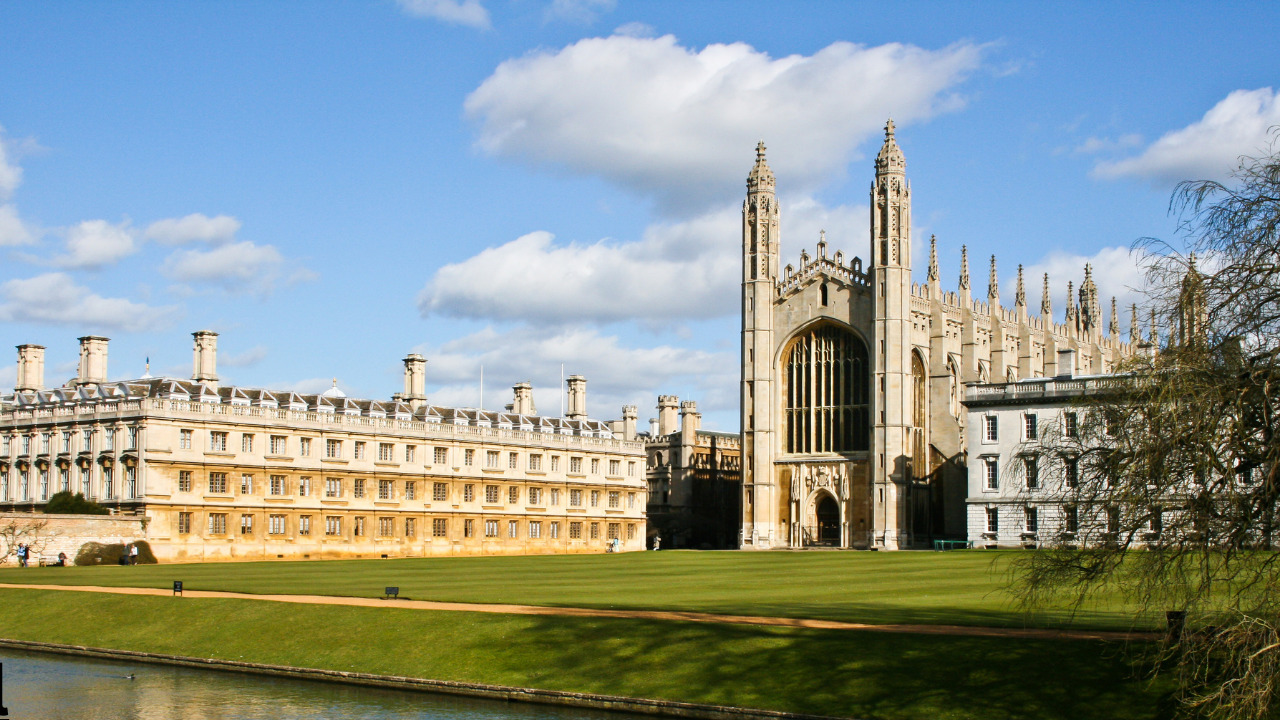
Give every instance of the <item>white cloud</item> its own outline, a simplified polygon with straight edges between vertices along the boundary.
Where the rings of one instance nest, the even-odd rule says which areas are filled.
[[[546,10],[547,19],[561,19],[584,24],[589,24],[595,21],[600,14],[612,11],[616,5],[616,0],[553,0]]]
[[[42,324],[69,325],[137,332],[159,329],[168,325],[178,310],[172,307],[153,307],[119,298],[105,298],[76,283],[66,273],[50,273],[26,279],[13,279],[0,284],[0,321]]]
[[[581,374],[588,380],[588,414],[594,418],[613,419],[620,417],[622,404],[638,404],[642,413],[651,412],[658,393],[668,393],[688,387],[698,400],[715,397],[716,402],[700,403],[702,411],[720,409],[728,403],[736,407],[738,364],[736,358],[725,354],[665,345],[654,347],[628,347],[621,344],[618,337],[583,328],[564,328],[550,333],[546,328],[522,326],[504,332],[491,328],[432,347],[415,348],[428,359],[427,374],[431,403],[449,406],[476,406],[479,402],[479,371],[483,364],[485,380],[485,408],[500,409],[512,400],[511,385],[527,380],[533,383],[535,403],[541,415],[559,415],[561,400],[559,386],[561,362],[566,375]]]
[[[624,24],[616,28],[612,33],[615,35],[644,38],[656,36],[656,31],[654,27],[648,24],[638,21],[633,21]]]
[[[1202,119],[1184,128],[1164,134],[1138,156],[1111,162],[1101,162],[1094,169],[1095,174],[1102,177],[1132,176],[1147,179],[1158,184],[1197,179],[1222,179],[1237,167],[1240,156],[1255,156],[1266,150],[1269,130],[1280,124],[1280,95],[1268,87],[1255,90],[1236,90],[1206,112]]]
[[[890,114],[901,124],[923,120],[963,104],[952,89],[980,64],[983,48],[964,42],[934,51],[896,43],[870,47],[839,41],[809,56],[793,55],[776,59],[743,43],[709,45],[699,51],[680,46],[674,37],[646,38],[616,35],[606,38],[585,39],[558,51],[541,51],[503,62],[465,101],[466,113],[479,122],[478,146],[486,152],[597,175],[676,207],[697,208],[737,192],[750,168],[757,139],[770,143],[770,163],[790,194],[810,188],[842,172],[859,144],[878,133]]]
[[[1142,141],[1141,135],[1135,134],[1127,134],[1114,139],[1091,136],[1077,146],[1073,151],[1078,154],[1092,154],[1122,150],[1140,145]]]
[[[178,251],[170,255],[161,266],[161,271],[167,276],[183,282],[219,284],[227,288],[246,288],[262,292],[269,292],[276,278],[283,258],[273,246],[267,245],[260,246],[248,241],[239,241],[205,250],[195,249]]]
[[[149,239],[153,239],[165,244],[181,244],[193,242],[202,242],[214,244],[223,244],[231,241],[242,225],[236,218],[225,215],[216,216],[211,218],[201,213],[194,213],[181,218],[162,219],[153,223],[146,229],[144,236]]]
[[[82,221],[66,231],[66,254],[54,258],[53,263],[61,267],[87,269],[98,269],[115,262],[137,251],[134,234],[127,221],[114,225],[104,220]]]
[[[3,127],[0,127],[0,202],[9,199],[21,182],[23,173],[22,168],[12,161],[10,155],[10,147],[3,138]]]
[[[30,244],[35,241],[37,235],[18,215],[16,207],[11,204],[2,204],[0,208],[0,247]]]
[[[464,25],[481,29],[487,29],[491,27],[489,14],[479,0],[398,0],[399,5],[406,13],[419,17],[431,18],[454,24]]]
[[[425,315],[437,314],[457,317],[541,322],[622,321],[635,319],[657,321],[724,316],[737,312],[741,269],[740,213],[725,209],[683,221],[651,225],[638,241],[601,240],[593,243],[557,243],[552,233],[537,231],[438,270],[418,297],[419,309]],[[826,207],[811,199],[804,198],[783,207],[783,264],[797,264],[801,248],[814,248],[820,229],[826,229],[831,250],[844,249],[850,260],[866,248],[866,207]]]
[[[236,355],[226,354],[221,355],[218,360],[220,365],[228,367],[249,367],[257,364],[267,357],[268,351],[265,346],[256,346]]]
[[[1115,295],[1118,304],[1120,325],[1127,338],[1131,304],[1136,303],[1141,307],[1145,298],[1142,292],[1146,285],[1144,269],[1140,265],[1141,255],[1125,247],[1106,247],[1091,256],[1086,256],[1055,251],[1024,268],[1025,288],[1029,314],[1039,314],[1044,273],[1049,272],[1051,297],[1055,321],[1062,322],[1066,306],[1066,282],[1073,282],[1073,301],[1079,304],[1079,290],[1084,278],[1084,265],[1091,265],[1093,279],[1098,288],[1104,327],[1110,318],[1110,298]],[[1003,268],[1000,287],[1002,304],[1012,308],[1016,284],[1016,266]],[[986,298],[986,261],[974,266],[971,258],[971,272],[977,270],[972,285],[974,296]]]

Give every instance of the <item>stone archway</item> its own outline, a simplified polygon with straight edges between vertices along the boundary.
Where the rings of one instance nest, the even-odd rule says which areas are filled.
[[[839,505],[831,495],[823,493],[815,497],[815,506],[814,511],[817,528],[815,540],[817,544],[825,546],[839,546],[841,542],[841,515]]]

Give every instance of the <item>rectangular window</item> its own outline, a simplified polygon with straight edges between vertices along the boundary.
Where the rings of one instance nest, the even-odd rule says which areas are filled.
[[[1073,438],[1078,437],[1078,417],[1076,412],[1068,412],[1064,414],[1064,431],[1066,436]]]
[[[360,460],[366,459],[366,443],[358,440],[354,445],[353,459]]]
[[[416,455],[416,446],[412,445],[406,445],[405,450],[405,463],[414,463]]]
[[[1024,509],[1025,513],[1025,522],[1026,532],[1030,533],[1034,533],[1038,532],[1038,508],[1028,507]]]
[[[208,516],[208,532],[212,535],[222,535],[226,534],[226,525],[227,515],[224,513],[210,513]]]
[[[529,471],[541,471],[542,467],[542,454],[530,454],[528,460]]]
[[[986,458],[984,462],[985,478],[986,484],[985,486],[987,490],[997,490],[999,487],[999,479],[998,460],[995,458]]]
[[[224,472],[211,472],[209,475],[209,493],[214,494],[227,494],[227,474]]]
[[[633,509],[636,507],[637,495],[635,492],[628,492],[628,508]]]
[[[105,428],[104,432],[105,450],[110,451],[114,450],[114,438],[117,431],[113,428]]]
[[[599,506],[600,496],[600,491],[596,490],[590,490],[590,506],[594,508]]]
[[[1025,440],[1034,440],[1038,438],[1037,415],[1028,413],[1029,414],[1024,415],[1024,428]]]
[[[287,455],[287,436],[279,435],[270,435],[269,445],[270,453],[274,455]]]
[[[550,496],[549,505],[554,506],[559,506],[560,502],[560,490],[557,488],[552,488],[549,494]]]
[[[485,520],[485,537],[490,538],[495,538],[499,536],[499,520]]]
[[[240,486],[240,494],[245,495],[253,494],[253,475],[249,474],[242,474]]]
[[[132,426],[127,429],[127,449],[137,449],[138,437],[138,428],[136,427]]]
[[[512,452],[508,454],[508,469],[518,469],[518,453]]]
[[[498,466],[500,453],[497,451],[487,451],[486,456],[486,468],[497,468]]]
[[[390,480],[378,480],[378,500],[394,500],[394,481]]]
[[[633,523],[628,523],[626,531],[626,539],[630,541],[635,539],[636,535],[636,525]]]
[[[299,438],[299,455],[302,456],[307,457],[311,455],[311,438],[307,438]]]
[[[325,498],[340,498],[342,495],[342,480],[338,478],[327,478],[325,486]]]
[[[92,451],[93,430],[91,429],[85,429],[82,434],[82,451],[87,452]],[[24,450],[27,441],[24,438]]]
[[[589,527],[590,533],[590,539],[595,540],[599,539],[599,522],[591,522]]]
[[[998,517],[998,508],[986,508],[986,532],[991,533],[998,533],[999,528]]]
[[[228,433],[220,431],[212,431],[210,434],[210,450],[217,452],[226,452],[227,448]]]
[[[281,496],[286,494],[286,476],[282,475],[270,475],[269,491],[272,496]]]
[[[404,496],[406,500],[412,500],[416,499],[416,481],[406,481],[405,484]]]
[[[1032,457],[1024,458],[1024,465],[1027,487],[1029,489],[1036,489],[1039,487],[1038,472],[1038,463],[1036,458]]]
[[[433,485],[433,501],[438,502],[443,502],[449,500],[449,487],[448,483],[442,482],[435,482]]]
[[[1110,534],[1115,534],[1119,532],[1120,516],[1119,508],[1115,507],[1106,507],[1107,525],[1107,532]]]
[[[636,475],[637,463],[631,460],[628,464],[628,476],[633,477]]]
[[[444,447],[435,447],[433,450],[433,460],[434,464],[447,465],[448,461],[448,448]]]
[[[998,433],[997,416],[984,416],[984,439],[989,442],[994,442],[998,440]]]
[[[448,520],[445,518],[435,518],[432,522],[432,531],[433,537],[440,537],[442,538],[447,536],[447,530]]]
[[[578,489],[571,489],[569,492],[569,507],[580,507],[582,504],[582,491]]]
[[[378,448],[378,461],[383,462],[394,462],[394,449],[395,447],[393,443],[379,443]]]
[[[242,535],[253,534],[253,515],[249,514],[242,514],[240,521],[240,532]]]
[[[1078,459],[1074,458],[1068,458],[1064,461],[1065,465],[1065,483],[1067,488],[1074,488],[1078,487],[1079,481],[1079,476]]]
[[[353,479],[353,498],[365,498],[365,481],[362,479]]]
[[[474,519],[464,519],[464,537],[469,538],[474,537],[475,533]]]
[[[500,503],[500,490],[498,485],[485,485],[485,500],[486,504],[494,505]]]
[[[394,537],[394,518],[390,517],[378,517],[378,533],[379,537]]]
[[[475,497],[475,486],[471,484],[464,485],[463,498],[464,502],[473,502]]]
[[[472,449],[468,449],[464,451],[464,465],[469,467],[474,465],[475,451]]]
[[[541,504],[542,498],[542,488],[530,487],[528,490],[528,504],[535,505]]]
[[[72,450],[72,431],[64,431],[62,434],[62,442],[63,440],[62,448],[63,452],[70,453]],[[9,454],[8,438],[5,437],[4,454]]]
[[[342,518],[339,516],[325,516],[325,532],[326,536],[340,536],[342,533]]]
[[[342,457],[342,440],[328,439],[325,442],[325,458],[338,459]]]
[[[252,453],[253,451],[254,435],[250,434],[242,434],[242,453]]]
[[[529,539],[537,539],[541,538],[542,532],[542,521],[530,521],[528,527]]]
[[[192,512],[178,512],[178,526],[177,530],[178,534],[189,534],[191,531]]]
[[[307,515],[303,515],[298,517],[298,534],[306,536],[310,534],[311,520],[311,516]]]
[[[307,476],[299,477],[297,494],[301,497],[310,496],[311,478]]]
[[[366,519],[364,516],[357,516],[353,518],[353,536],[358,537],[363,537],[366,533],[365,523]]]
[[[621,460],[612,460],[612,458],[609,462],[609,476],[619,476],[621,472]]]
[[[273,535],[281,535],[285,534],[286,516],[281,514],[273,514],[269,516],[269,523],[268,534]]]
[[[41,452],[44,454],[50,454],[51,442],[52,434],[47,432],[42,434],[41,439]]]
[[[559,472],[560,457],[557,455],[552,455],[550,459],[550,472]]]
[[[569,539],[574,540],[582,539],[582,522],[575,521],[569,523]]]
[[[569,474],[582,474],[582,457],[570,457],[569,466]]]
[[[1066,532],[1074,534],[1078,532],[1078,511],[1076,506],[1065,506],[1064,528]]]
[[[518,521],[510,520],[508,523],[508,537],[514,539],[518,538],[519,534],[519,530]]]
[[[607,524],[606,533],[606,539],[611,540],[620,539],[621,533],[621,524],[612,522]]]
[[[595,475],[600,473],[600,463],[599,459],[593,458],[591,461],[590,466],[591,474]]]
[[[607,500],[609,508],[620,508],[620,492],[614,491],[609,491]]]
[[[508,489],[508,504],[514,504],[518,503],[519,499],[519,486],[510,486]]]
[[[190,492],[192,489],[192,483],[193,475],[191,471],[179,471],[179,477],[178,488],[179,492]]]
[[[556,521],[550,522],[550,539],[558,539],[560,532],[560,522]]]
[[[411,538],[416,536],[416,518],[405,518],[405,537]]]

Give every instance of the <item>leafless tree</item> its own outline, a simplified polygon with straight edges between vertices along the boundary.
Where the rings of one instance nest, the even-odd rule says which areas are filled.
[[[17,553],[17,548],[20,543],[25,543],[30,549],[29,557],[38,559],[39,555],[56,534],[48,531],[48,520],[35,516],[28,518],[10,516],[0,519],[0,563],[6,562]]]

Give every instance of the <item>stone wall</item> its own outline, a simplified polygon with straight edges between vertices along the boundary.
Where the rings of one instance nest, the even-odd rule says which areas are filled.
[[[0,513],[0,553],[6,553],[0,564],[16,564],[16,558],[8,545],[13,534],[4,530],[12,525],[21,528],[28,528],[41,523],[46,523],[37,533],[17,538],[14,542],[28,542],[33,548],[31,563],[36,564],[41,556],[54,556],[64,551],[70,559],[74,559],[81,546],[89,542],[109,544],[125,544],[146,538],[144,517],[128,515],[53,515],[25,513]]]

